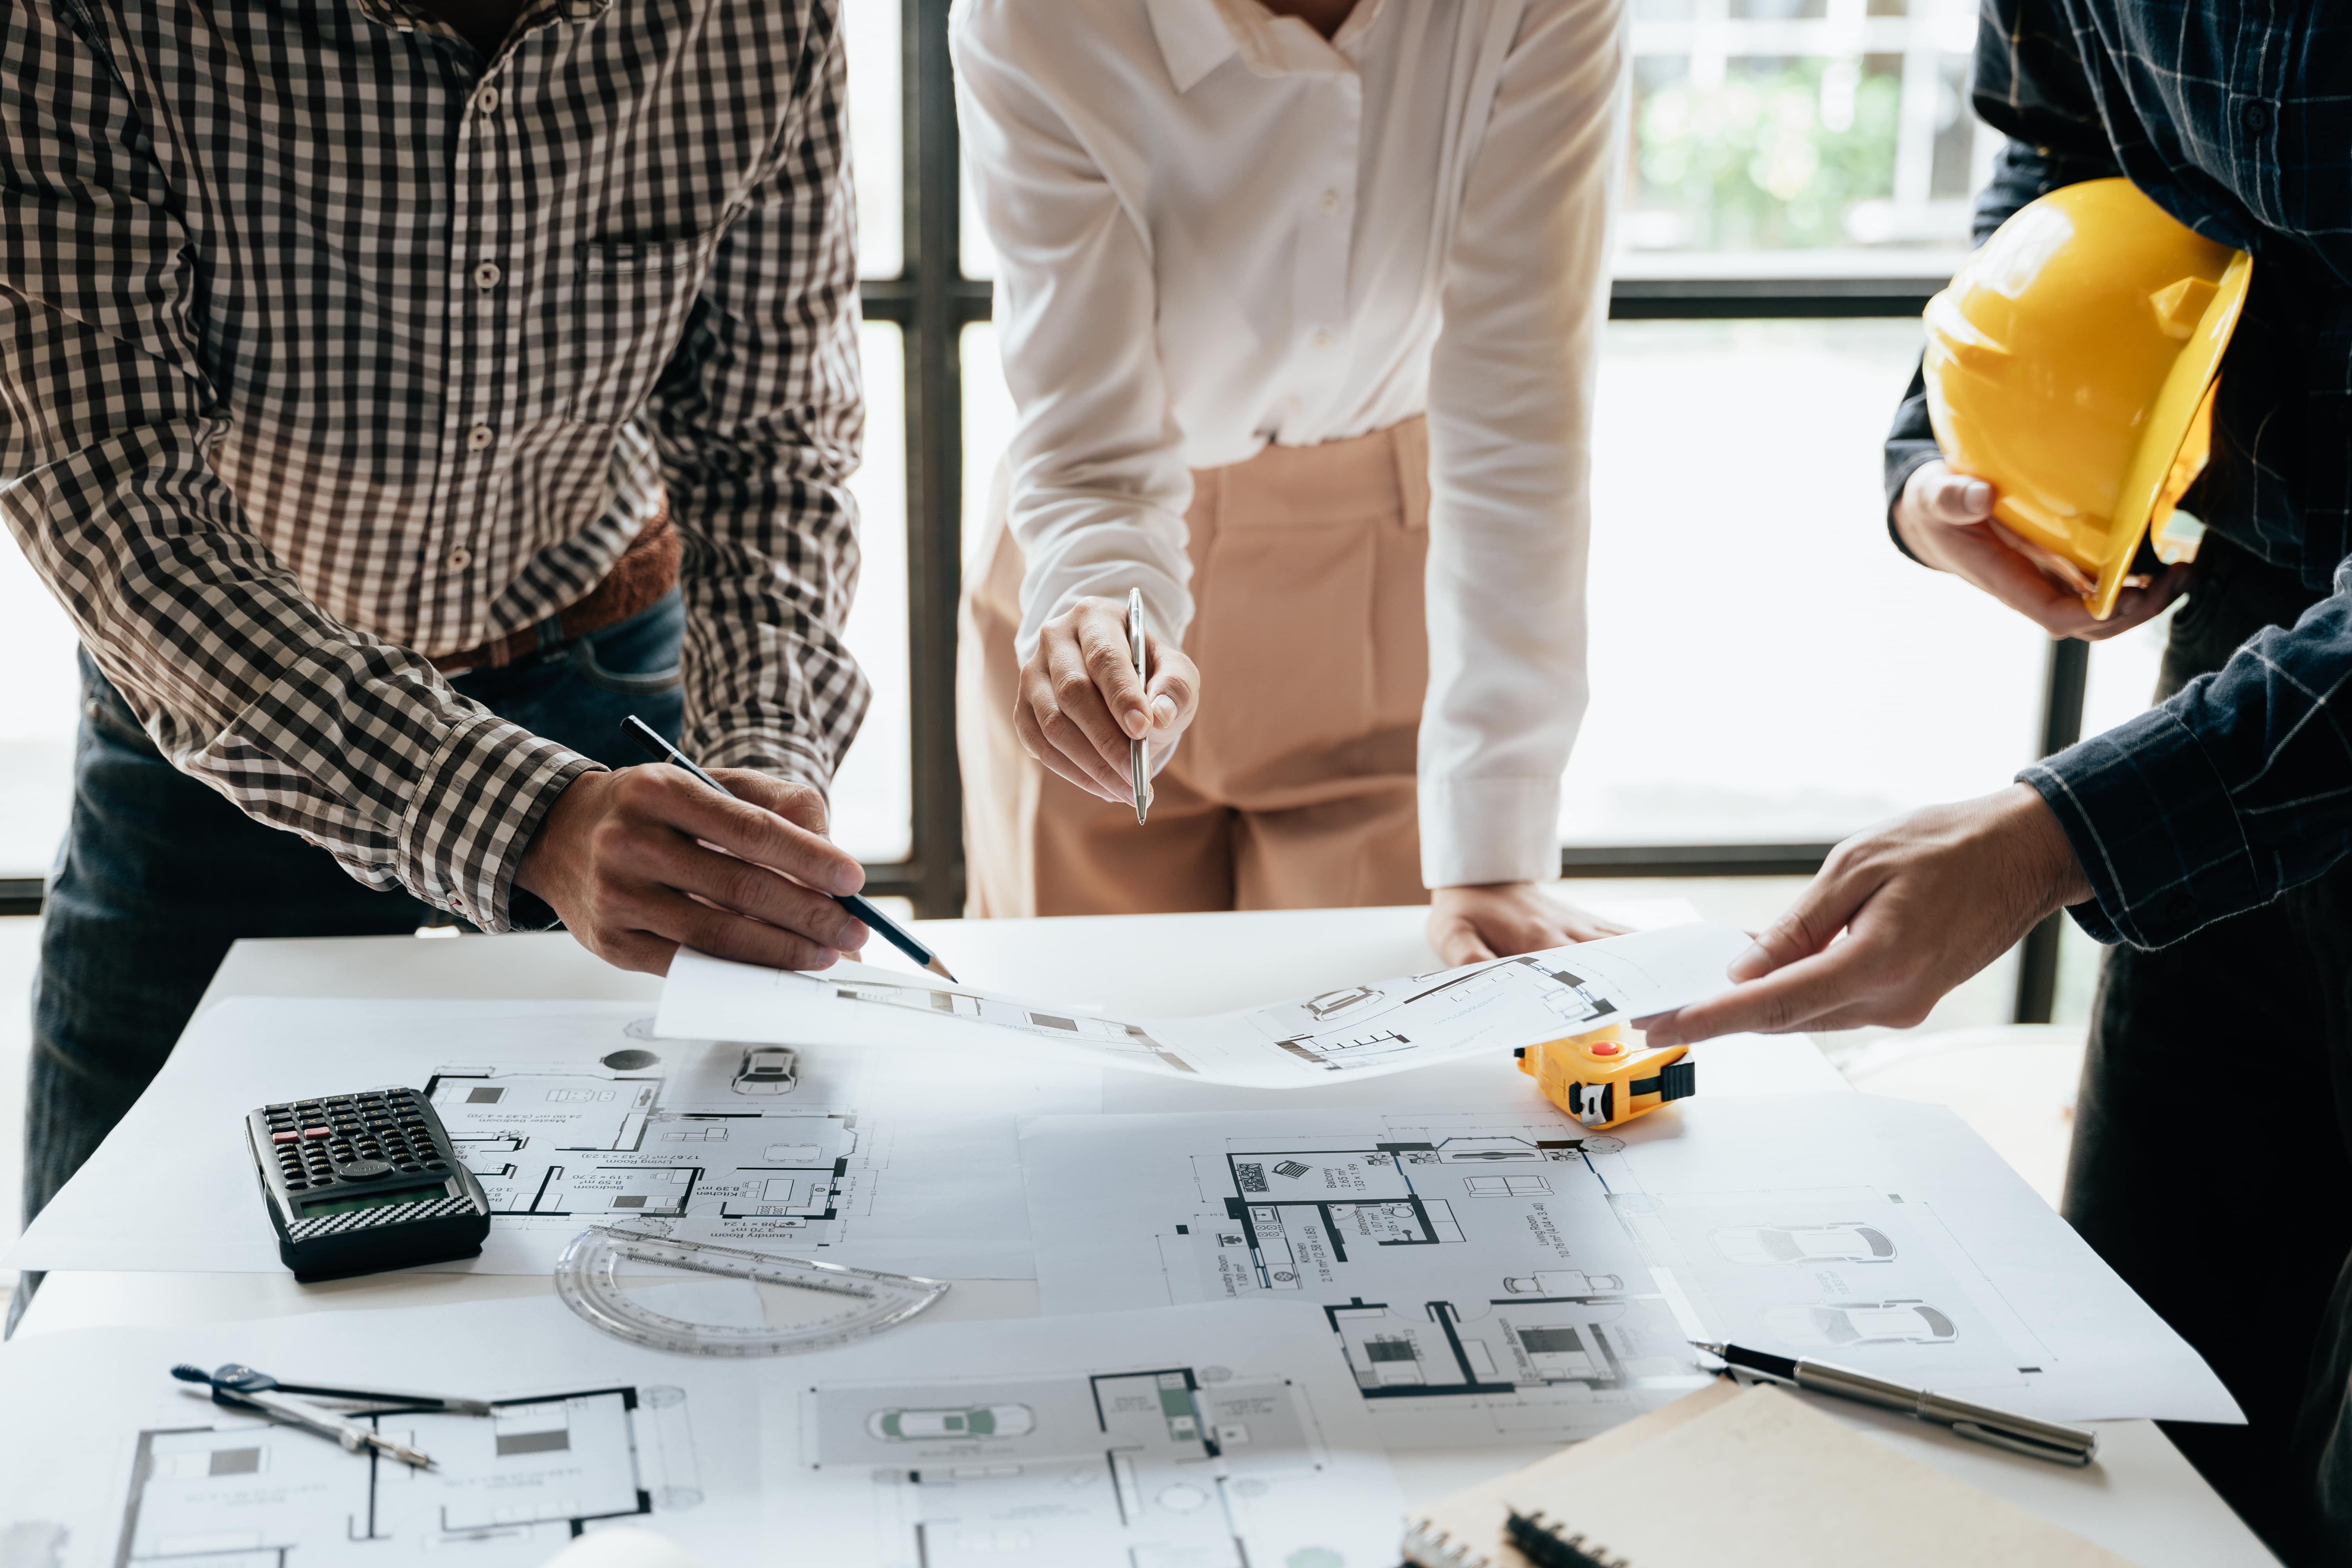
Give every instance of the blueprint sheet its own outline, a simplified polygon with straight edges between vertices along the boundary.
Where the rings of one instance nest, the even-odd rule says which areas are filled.
[[[2236,1422],[2237,1408],[2204,1363],[1974,1134],[1946,1110],[1852,1093],[1693,1100],[1603,1136],[1527,1103],[1473,1112],[1293,1111],[1035,1118],[1023,1123],[1042,1306],[1062,1313],[1171,1302],[1302,1300],[1318,1308],[1386,1441],[1397,1447],[1587,1436],[1701,1383],[1686,1341],[1705,1337],[1834,1362],[2053,1419],[2145,1417]]]
[[[926,1050],[886,1058],[861,1050],[653,1038],[641,1004],[335,1001],[241,998],[226,1002],[196,1022],[122,1123],[30,1227],[9,1259],[14,1268],[282,1272],[245,1137],[244,1114],[260,1104],[395,1084],[426,1090],[462,1158],[479,1177],[497,1214],[480,1258],[431,1266],[435,1270],[546,1274],[566,1244],[590,1223],[626,1218],[635,1228],[893,1270],[961,1278],[1029,1278],[1032,1269],[1015,1135],[1021,1112],[1098,1110],[1101,1076],[1097,1069],[1028,1057],[988,1062],[970,1052]]]
[[[354,1563],[520,1568],[543,1563],[576,1533],[627,1523],[667,1535],[709,1568],[853,1563],[859,1568],[1095,1568],[1112,1563],[1203,1568],[1383,1568],[1393,1561],[1402,1506],[1345,1372],[1312,1310],[1293,1304],[904,1327],[836,1351],[751,1362],[659,1354],[601,1335],[550,1298],[159,1329],[93,1330],[35,1336],[0,1348],[0,1403],[18,1416],[0,1429],[0,1537],[13,1563],[94,1568],[199,1562],[215,1568],[337,1568]],[[494,1416],[384,1416],[380,1423],[435,1457],[430,1473],[350,1455],[322,1437],[250,1418],[179,1392],[168,1366],[243,1361],[289,1379],[459,1394],[498,1401]],[[749,1292],[739,1281],[682,1290]]]
[[[1255,1087],[1307,1087],[1398,1072],[1475,1053],[1511,1048],[1669,1010],[1727,989],[1725,967],[1751,940],[1732,925],[1693,922],[1460,968],[1343,987],[1305,1000],[1202,1017],[1118,1020],[1066,1005],[1023,1000],[900,972],[846,963],[814,975],[742,965],[681,950],[669,969],[656,1027],[663,1035],[838,1045],[936,1043],[1001,1047],[1146,1073]]]

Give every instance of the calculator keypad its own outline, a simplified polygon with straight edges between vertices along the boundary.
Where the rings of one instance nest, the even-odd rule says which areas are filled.
[[[446,1175],[451,1167],[443,1149],[436,1143],[423,1111],[423,1098],[412,1089],[389,1089],[271,1105],[258,1112],[287,1191],[300,1193],[345,1182],[361,1185],[394,1175]]]

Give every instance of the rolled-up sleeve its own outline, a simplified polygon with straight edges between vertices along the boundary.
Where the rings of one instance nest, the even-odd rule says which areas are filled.
[[[1431,887],[1548,879],[1558,875],[1560,780],[1588,700],[1585,592],[1590,522],[1591,432],[1595,369],[1607,302],[1606,234],[1624,132],[1622,11],[1615,0],[1568,0],[1528,7],[1511,43],[1462,204],[1446,267],[1443,327],[1431,361],[1429,405],[1432,491],[1427,608],[1431,677],[1418,747],[1423,880]]]

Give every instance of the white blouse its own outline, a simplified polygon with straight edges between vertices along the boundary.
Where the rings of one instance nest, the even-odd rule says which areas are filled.
[[[1557,876],[1559,784],[1587,700],[1584,613],[1592,369],[1605,308],[1606,226],[1624,146],[1622,0],[1361,0],[1332,40],[1251,0],[959,0],[951,25],[963,147],[998,259],[994,320],[1019,419],[1010,450],[1009,523],[1026,557],[1021,653],[1076,598],[1142,588],[1156,625],[1180,639],[1192,616],[1185,527],[1189,470],[1244,461],[1270,441],[1297,447],[1357,437],[1426,413],[1433,455],[1427,606],[1431,676],[1418,744],[1423,876],[1431,887]]]

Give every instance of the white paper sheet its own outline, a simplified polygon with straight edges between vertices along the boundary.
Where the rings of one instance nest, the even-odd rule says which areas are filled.
[[[282,1272],[246,1141],[244,1115],[257,1105],[398,1083],[425,1090],[499,1212],[480,1258],[431,1266],[435,1270],[543,1274],[585,1224],[619,1217],[677,1235],[898,1271],[961,1278],[1027,1278],[1033,1272],[1015,1140],[1018,1113],[1099,1110],[1099,1071],[1031,1057],[991,1061],[968,1052],[926,1051],[887,1060],[854,1049],[650,1038],[643,1006],[632,1004],[340,1001],[235,998],[196,1022],[131,1113],[29,1228],[8,1260],[16,1268]]]
[[[1586,1436],[1698,1383],[1687,1339],[1714,1338],[1843,1363],[2053,1419],[2240,1420],[2234,1403],[2203,1363],[1968,1128],[1944,1109],[1841,1093],[1683,1102],[1676,1117],[1643,1119],[1603,1137],[1527,1103],[1465,1113],[1316,1111],[1030,1118],[1023,1138],[1044,1309],[1066,1313],[1177,1302],[1292,1299],[1322,1305],[1386,1442],[1398,1447]]]
[[[1392,1562],[1402,1505],[1318,1313],[1298,1305],[1165,1310],[1066,1320],[910,1325],[837,1351],[751,1362],[663,1355],[602,1336],[545,1298],[162,1329],[94,1330],[44,1335],[0,1348],[0,1405],[18,1417],[0,1427],[0,1537],[19,1562],[91,1568],[194,1559],[224,1568],[447,1563],[509,1568],[543,1563],[577,1531],[644,1524],[714,1568],[758,1565],[1096,1568],[1106,1563],[1371,1568]],[[320,1436],[253,1420],[180,1393],[168,1367],[242,1361],[289,1380],[438,1392],[505,1401],[495,1417],[383,1417],[437,1460],[430,1473],[352,1456]]]
[[[1724,968],[1751,940],[1729,924],[1691,923],[1459,968],[1340,988],[1301,1001],[1195,1018],[1113,1019],[1066,1004],[1028,1001],[905,973],[845,963],[818,974],[768,970],[680,951],[667,979],[656,1027],[662,1035],[830,1045],[946,1044],[1010,1047],[1133,1071],[1256,1087],[1305,1087],[1399,1072],[1474,1053],[1518,1047],[1681,1006],[1727,989]]]

